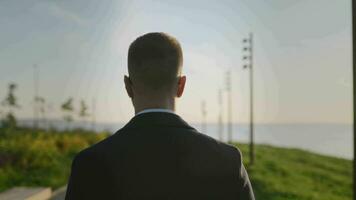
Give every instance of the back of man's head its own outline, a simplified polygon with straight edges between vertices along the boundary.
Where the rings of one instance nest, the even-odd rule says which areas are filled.
[[[180,75],[183,61],[182,49],[178,41],[173,37],[165,33],[154,32],[156,33],[149,33],[139,37],[130,45],[128,53],[128,70],[130,79],[133,85],[140,88],[140,90],[152,93],[162,93],[171,92],[176,87],[179,75]]]

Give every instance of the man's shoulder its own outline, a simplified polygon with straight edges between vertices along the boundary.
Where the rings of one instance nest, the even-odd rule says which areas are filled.
[[[78,153],[76,157],[79,159],[84,159],[97,157],[101,158],[105,158],[108,154],[112,153],[113,149],[120,149],[123,145],[127,144],[127,140],[130,139],[130,133],[128,132],[136,132],[133,130],[128,129],[124,128],[121,128],[113,134],[102,140],[82,150]]]
[[[102,162],[105,158],[110,159],[113,152],[120,153],[120,150],[122,150],[121,154],[127,149],[131,147],[135,141],[137,135],[134,133],[138,133],[141,131],[138,129],[130,129],[122,128],[112,135],[97,143],[83,150],[78,153],[75,159],[78,160],[90,162]],[[180,129],[179,134],[175,134],[180,138],[186,138],[180,141],[192,142],[198,148],[206,148],[213,149],[232,159],[237,159],[240,163],[242,159],[241,151],[234,145],[223,142],[216,139],[200,132],[195,129]],[[149,135],[143,134],[140,136],[147,136]]]
[[[229,156],[232,158],[238,159],[239,161],[242,160],[242,154],[239,148],[235,145],[223,142],[212,137],[202,133],[196,130],[192,130],[193,136],[196,137],[197,140],[207,144],[212,148],[215,148],[224,153],[224,155]]]
[[[90,146],[82,150],[76,155],[74,160],[76,161],[87,162],[100,162],[105,158],[108,151],[110,151],[109,149],[113,144],[114,135],[110,135],[110,136],[97,143]]]

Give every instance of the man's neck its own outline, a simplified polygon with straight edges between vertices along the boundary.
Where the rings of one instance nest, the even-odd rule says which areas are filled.
[[[135,105],[135,114],[136,114],[144,110],[151,109],[162,109],[169,110],[174,112],[175,110],[175,100],[173,99],[174,100],[169,100],[164,102],[158,103],[154,103],[154,102],[147,104],[147,103],[144,105]]]
[[[156,107],[148,107],[146,108],[138,109],[136,110],[135,108],[135,114],[139,113],[146,110],[152,110],[150,109],[155,110],[165,110],[175,112],[175,109],[170,108]]]
[[[135,116],[140,114],[147,113],[157,112],[164,113],[171,113],[175,114],[176,113],[172,110],[159,108],[151,108],[149,109],[145,109],[135,114]]]

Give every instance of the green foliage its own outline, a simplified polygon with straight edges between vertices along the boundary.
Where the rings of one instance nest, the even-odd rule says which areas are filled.
[[[69,98],[68,100],[64,102],[61,106],[62,111],[66,113],[65,114],[63,118],[67,123],[68,125],[68,129],[69,127],[69,123],[73,121],[72,112],[74,111],[73,104],[73,98]]]
[[[35,99],[36,106],[38,106],[38,108],[42,116],[43,117],[45,113],[46,109],[45,108],[46,104],[45,104],[46,102],[44,98],[39,96],[36,96]]]
[[[341,200],[352,199],[352,161],[343,159],[320,155],[297,149],[278,148],[265,145],[257,145],[255,163],[253,166],[248,166],[249,157],[248,156],[248,145],[242,144],[237,144],[245,157],[244,158],[257,199],[272,200],[294,200],[326,200],[324,199]]]
[[[12,129],[16,127],[17,123],[17,121],[13,111],[14,108],[18,108],[20,107],[17,101],[17,99],[14,93],[17,87],[18,86],[14,83],[10,83],[8,86],[8,94],[2,102],[1,104],[6,107],[8,108],[8,112],[6,115],[6,116],[2,121],[1,125],[4,127]]]
[[[53,188],[57,188],[66,184],[69,175],[72,160],[79,151],[105,138],[109,134],[98,134],[90,132],[79,131],[73,132],[54,132],[36,131],[28,129],[20,129],[12,130],[10,134],[7,129],[0,129],[0,132],[4,132],[0,138],[0,191],[16,186],[49,186]]]
[[[73,98],[69,98],[68,100],[64,102],[61,106],[61,109],[64,111],[70,112],[74,110],[72,103],[73,103]]]
[[[12,113],[13,112],[9,112],[5,117],[2,122],[2,127],[9,129],[14,129],[17,125],[17,121],[15,117]]]
[[[88,116],[90,115],[87,113],[88,107],[83,99],[82,101],[81,99],[80,105],[80,109],[79,116],[83,118],[87,117]]]
[[[330,199],[337,200],[352,199],[352,161],[320,155],[297,149],[278,148],[264,145],[256,145],[256,160],[253,166],[248,166],[248,146],[245,144],[236,144],[241,150],[244,156],[244,161],[250,176],[251,181],[256,195],[256,199],[273,200],[297,199],[300,200],[321,200]],[[20,128],[12,130],[6,129],[0,129],[0,192],[15,186],[49,186],[53,188],[57,188],[66,184],[70,173],[70,169],[72,160],[77,153],[84,148],[97,142],[108,136],[108,134],[95,134],[91,132],[77,130],[62,132],[58,132],[54,130],[50,132]]]
[[[14,107],[19,107],[19,105],[18,105],[16,96],[14,94],[15,90],[17,87],[18,86],[14,83],[10,83],[8,86],[8,94],[7,96],[2,103],[6,106],[11,107],[9,108],[13,107],[16,108]]]

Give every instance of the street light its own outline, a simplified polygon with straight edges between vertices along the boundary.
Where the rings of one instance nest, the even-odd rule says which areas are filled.
[[[36,64],[33,65],[33,69],[34,75],[33,73],[34,79],[34,105],[33,109],[34,113],[33,126],[35,129],[38,128],[38,113],[38,108],[39,88],[38,84],[39,80],[39,76],[38,65]]]
[[[353,199],[356,200],[356,163],[355,159],[356,155],[356,130],[355,126],[356,122],[356,99],[355,101],[356,95],[356,78],[355,80],[356,74],[356,63],[355,59],[356,55],[355,51],[356,47],[356,42],[355,35],[356,31],[355,26],[356,28],[356,23],[355,16],[356,18],[355,10],[355,6],[356,4],[353,0],[352,3],[352,26],[353,46],[353,147],[354,145],[353,150],[354,150],[353,154],[353,172],[354,170],[353,177]]]
[[[219,136],[219,140],[222,141],[223,141],[223,104],[222,91],[223,93],[222,89],[219,89],[218,92],[218,96],[219,112],[218,120],[219,124],[219,132],[218,130]]]
[[[228,116],[228,125],[227,129],[228,139],[227,139],[230,144],[233,140],[232,131],[232,96],[231,79],[231,72],[229,69],[226,74],[226,89],[228,93],[227,99],[228,107],[227,114],[228,114],[227,118]]]
[[[202,125],[201,123],[202,127],[202,132],[205,133],[206,133],[206,127],[207,129],[206,122],[206,114],[207,116],[206,104],[205,100],[202,100],[201,104],[202,118]]]

